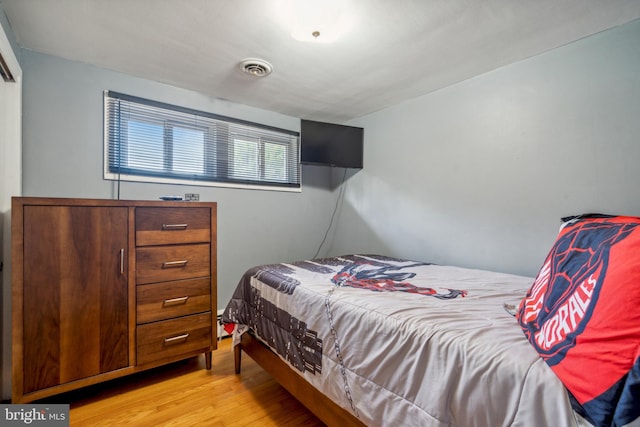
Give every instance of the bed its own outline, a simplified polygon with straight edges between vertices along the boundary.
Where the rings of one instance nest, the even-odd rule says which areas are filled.
[[[640,239],[634,231],[640,220],[627,217],[583,216],[568,218],[536,278],[374,255],[358,254],[257,266],[244,273],[222,316],[222,322],[233,334],[237,373],[241,372],[241,354],[247,353],[328,425],[479,426],[541,426],[638,425],[640,421],[640,338],[639,297],[627,291],[623,299],[632,314],[620,323],[632,330],[622,333],[616,328],[597,329],[603,312],[597,310],[614,276],[629,277],[628,264],[640,275],[640,263],[630,263],[625,251],[620,274],[614,267],[622,249],[638,252]],[[593,279],[599,273],[599,282],[590,289],[596,309],[590,313],[584,300],[580,300],[585,323],[572,311],[574,331],[550,329],[549,322],[558,322],[558,312],[575,306],[577,292],[585,293],[584,280]],[[630,229],[614,238],[584,227],[585,223],[604,226],[621,222]],[[622,338],[621,353],[614,357],[594,336],[607,342]],[[595,258],[607,260],[607,268],[592,266]],[[569,270],[577,284],[572,295],[567,274]],[[605,246],[605,251],[585,251],[584,247]],[[593,358],[604,373],[594,372]]]

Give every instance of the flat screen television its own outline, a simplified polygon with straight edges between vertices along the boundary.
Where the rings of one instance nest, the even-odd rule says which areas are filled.
[[[330,166],[348,168],[363,168],[363,142],[364,128],[349,126],[301,119],[300,159],[302,164]]]

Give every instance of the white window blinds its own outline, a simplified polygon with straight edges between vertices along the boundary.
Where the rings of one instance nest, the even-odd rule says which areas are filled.
[[[109,91],[105,91],[105,179],[122,179],[167,182],[213,185],[273,187],[284,189],[300,189],[299,141],[297,132],[267,126]]]

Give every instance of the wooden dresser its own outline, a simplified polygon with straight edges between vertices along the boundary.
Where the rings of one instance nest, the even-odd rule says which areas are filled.
[[[216,241],[217,203],[195,202],[126,201],[88,199],[22,198],[12,200],[12,260],[13,378],[12,399],[13,403],[24,403],[204,353],[207,369],[211,369],[211,351],[216,348]]]

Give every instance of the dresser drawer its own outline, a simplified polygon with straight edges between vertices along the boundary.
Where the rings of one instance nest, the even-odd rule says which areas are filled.
[[[136,246],[207,242],[211,242],[211,212],[209,208],[190,207],[178,208],[143,208],[136,208],[135,218],[136,226]]]
[[[209,311],[211,310],[211,298],[210,285],[212,281],[208,278],[204,278],[143,285],[136,287],[137,301],[137,323],[140,324]]]
[[[155,246],[136,248],[136,280],[137,284],[143,284],[177,280],[210,276],[210,244],[193,244],[191,245]]]
[[[201,350],[209,351],[212,345],[212,323],[211,312],[146,324],[137,327],[137,364],[143,364],[176,356],[186,353]]]

